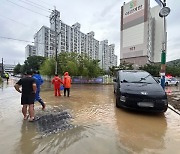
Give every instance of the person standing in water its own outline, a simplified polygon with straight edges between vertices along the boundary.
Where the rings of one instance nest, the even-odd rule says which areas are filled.
[[[60,89],[60,85],[63,84],[63,83],[60,77],[56,74],[55,74],[54,78],[52,80],[52,84],[54,84],[54,95],[57,96],[61,96]]]
[[[67,90],[67,95],[69,98],[70,94],[71,82],[72,82],[71,77],[70,77],[68,72],[65,72],[64,75],[63,86],[64,84],[64,96],[66,96],[66,92]]]
[[[27,72],[25,76],[26,77],[21,78],[14,86],[16,90],[20,93],[21,93],[21,105],[23,105],[22,110],[22,112],[24,116],[24,120],[28,119],[28,118],[30,115],[30,119],[29,121],[31,122],[35,120],[34,105],[35,96],[36,90],[36,82],[34,78],[32,78],[32,73],[31,71],[27,71]],[[19,88],[22,87],[22,90]],[[29,112],[29,115],[27,113],[28,111]],[[28,109],[28,110],[27,112],[27,107]]]
[[[44,110],[46,105],[45,104],[44,102],[40,96],[40,88],[44,81],[43,80],[39,72],[40,71],[34,71],[33,73],[33,77],[36,81],[37,91],[36,89],[35,101],[38,101],[42,106],[42,110]]]

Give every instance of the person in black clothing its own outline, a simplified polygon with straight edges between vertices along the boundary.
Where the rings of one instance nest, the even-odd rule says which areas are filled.
[[[30,117],[30,120],[28,121],[34,121],[35,119],[34,108],[34,104],[36,89],[36,82],[34,78],[32,78],[32,72],[28,71],[24,78],[22,78],[16,83],[14,87],[15,87],[15,88],[19,93],[23,93],[21,95],[21,105],[23,105],[22,110],[22,112],[24,116],[24,120],[28,119],[29,115]],[[29,110],[29,114],[28,116],[27,113],[27,107],[29,107],[28,112]],[[21,89],[20,87],[22,87],[22,91]]]

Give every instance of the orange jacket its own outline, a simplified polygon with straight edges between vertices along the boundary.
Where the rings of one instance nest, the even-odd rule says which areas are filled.
[[[69,72],[65,72],[64,75],[64,79],[63,84],[65,88],[70,88],[71,86],[71,82],[72,82],[71,78],[68,73]]]
[[[52,84],[54,84],[54,88],[56,89],[60,88],[60,85],[62,82],[61,78],[57,77],[59,76],[55,76],[52,80]]]

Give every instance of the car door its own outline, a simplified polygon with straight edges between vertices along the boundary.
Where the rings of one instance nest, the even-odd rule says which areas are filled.
[[[177,82],[175,78],[172,78],[171,80],[171,84],[176,85],[176,81]]]
[[[117,79],[118,75],[117,77],[118,72],[116,72],[115,77],[113,80],[114,84],[114,93],[116,93],[117,89]]]

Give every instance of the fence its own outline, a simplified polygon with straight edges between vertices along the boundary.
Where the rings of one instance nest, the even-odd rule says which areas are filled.
[[[103,76],[102,76],[95,78],[88,78],[80,76],[73,76],[72,79],[72,83],[83,84],[113,84],[113,78],[107,75]],[[51,81],[52,80],[52,76],[51,78],[46,76],[43,76],[43,79],[47,81]]]

